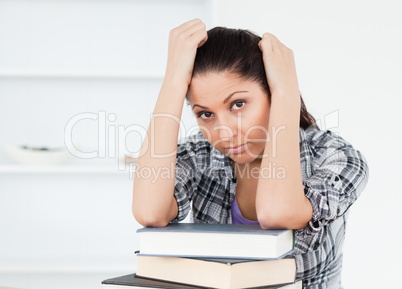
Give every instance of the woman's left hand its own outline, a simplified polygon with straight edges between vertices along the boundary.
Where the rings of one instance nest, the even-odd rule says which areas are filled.
[[[300,101],[300,96],[298,83],[295,64],[293,51],[282,43],[273,35],[269,33],[263,33],[262,39],[259,43],[259,48],[261,49],[263,56],[263,60],[267,77],[268,84],[270,88],[270,91],[273,97],[279,97],[296,101]]]

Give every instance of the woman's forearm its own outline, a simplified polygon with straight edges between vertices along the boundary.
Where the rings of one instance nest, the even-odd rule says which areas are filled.
[[[164,226],[176,216],[177,212],[177,205],[173,195],[175,182],[176,154],[178,135],[183,104],[187,88],[185,84],[177,84],[173,81],[165,81],[162,86],[158,99],[153,112],[146,136],[141,147],[136,168],[137,172],[134,173],[133,197],[133,202],[132,207],[134,216],[138,222],[145,226]],[[165,171],[169,170],[168,174],[163,175],[167,177],[160,177],[158,172]]]
[[[293,229],[304,228],[312,217],[312,208],[310,203],[304,194],[301,171],[300,160],[299,135],[300,105],[299,98],[279,95],[273,95],[270,112],[269,124],[268,128],[269,138],[266,145],[260,171],[260,176],[257,189],[256,204],[257,216],[260,223],[263,228],[289,228]],[[267,168],[275,167],[276,174],[268,173]]]
[[[171,30],[169,34],[168,57],[164,80],[153,113],[146,137],[141,147],[136,170],[145,170],[156,177],[144,177],[144,174],[139,174],[135,172],[133,192],[133,213],[138,222],[146,226],[164,226],[177,216],[178,208],[174,195],[176,160],[177,145],[180,122],[184,101],[191,78],[197,48],[203,44],[208,38],[204,23],[199,19],[193,19]],[[156,173],[162,171],[167,172],[160,176]]]

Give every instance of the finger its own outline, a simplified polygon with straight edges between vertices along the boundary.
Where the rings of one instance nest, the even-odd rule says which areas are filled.
[[[270,33],[264,33],[262,37],[262,39],[264,39],[270,41],[272,43],[277,43],[279,42],[278,38],[274,35]]]
[[[208,37],[207,33],[202,41],[201,39],[201,41],[198,45],[198,48],[205,44],[207,41]]]
[[[202,22],[197,22],[199,23],[195,23],[187,28],[182,33],[188,37],[192,37],[191,36],[199,31],[206,31],[206,25]]]
[[[207,41],[208,37],[207,32],[204,30],[200,30],[196,32],[191,36],[191,41],[198,45],[196,46],[199,47],[203,45]]]
[[[193,19],[184,23],[177,27],[178,29],[183,31],[197,23],[203,22],[198,18],[194,18],[196,19]]]
[[[265,40],[260,40],[258,44],[259,47],[262,52],[264,52],[264,50],[267,50],[268,44],[267,46]],[[272,48],[269,49],[272,50]]]
[[[188,29],[202,22],[201,20],[197,18],[187,22],[171,30],[169,35],[174,37],[177,36],[181,35]]]
[[[273,34],[269,33],[264,33],[262,37],[262,45],[264,45],[266,49],[269,49],[269,51],[274,51],[277,47],[277,39]]]
[[[267,57],[273,53],[273,49],[271,41],[268,41],[270,40],[263,38],[265,39],[260,40],[260,42],[258,44],[259,47],[262,52],[264,57]]]
[[[273,51],[276,52],[281,52],[285,51],[290,50],[287,46],[280,41],[277,37],[272,34],[268,33],[265,33],[265,38],[268,42],[269,41]]]
[[[203,26],[205,30],[205,25],[201,20],[197,19],[195,19],[195,20],[185,24],[188,24],[186,25],[178,28],[177,31],[178,35],[181,35],[185,37],[189,37],[198,30],[203,28]],[[197,21],[198,20],[200,21]]]

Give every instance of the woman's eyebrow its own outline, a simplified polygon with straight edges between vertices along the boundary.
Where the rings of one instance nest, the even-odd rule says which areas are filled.
[[[248,93],[248,91],[237,91],[235,92],[234,92],[227,97],[223,102],[223,103],[227,103],[231,98],[234,94],[239,93]]]
[[[238,93],[247,93],[250,91],[236,91],[232,93],[227,97],[225,99],[223,102],[224,104],[228,102],[233,96],[234,95]],[[209,109],[206,107],[201,105],[195,104],[194,104],[192,108],[193,109],[197,106],[203,109]]]
[[[193,109],[197,106],[203,109],[207,109],[209,108],[196,104],[194,104],[192,108]]]

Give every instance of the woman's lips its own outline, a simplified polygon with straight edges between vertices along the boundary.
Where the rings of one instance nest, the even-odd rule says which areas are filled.
[[[247,145],[247,143],[237,146],[229,147],[227,149],[228,153],[233,154],[240,153],[244,151]]]

